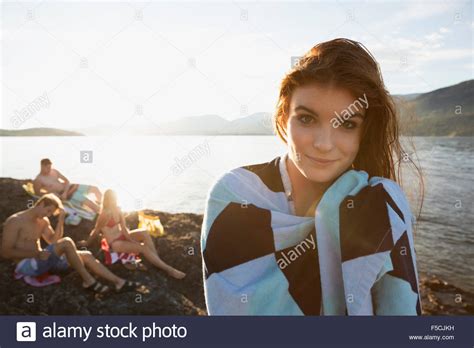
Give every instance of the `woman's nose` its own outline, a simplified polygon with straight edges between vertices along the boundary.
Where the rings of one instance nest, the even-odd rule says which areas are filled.
[[[334,129],[330,124],[323,126],[319,127],[315,130],[313,143],[313,147],[318,150],[322,152],[328,152],[333,149],[334,146],[333,141],[333,133]]]

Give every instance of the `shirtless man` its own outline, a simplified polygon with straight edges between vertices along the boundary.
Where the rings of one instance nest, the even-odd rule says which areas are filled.
[[[5,221],[2,236],[1,255],[5,258],[14,260],[17,264],[15,271],[26,276],[38,276],[47,272],[51,272],[65,270],[69,265],[78,272],[82,279],[82,286],[97,293],[103,294],[111,290],[108,286],[101,283],[92,276],[89,271],[113,283],[116,291],[124,291],[136,288],[138,284],[127,281],[113,274],[88,251],[78,251],[73,240],[68,237],[63,237],[64,212],[61,201],[53,194],[46,194],[38,200],[34,206],[28,209],[14,214]],[[59,211],[58,222],[54,231],[48,217]],[[49,244],[45,249],[41,248],[40,240],[41,236]]]
[[[93,193],[96,197],[96,201],[100,202],[102,198],[102,194],[98,188],[94,186],[71,184],[67,178],[55,168],[52,168],[52,162],[47,158],[41,160],[41,170],[33,182],[34,190],[37,195],[41,195],[42,191],[48,193],[54,193],[63,200],[67,200],[79,206],[85,205],[97,213],[99,212],[99,205],[87,197],[89,193]]]

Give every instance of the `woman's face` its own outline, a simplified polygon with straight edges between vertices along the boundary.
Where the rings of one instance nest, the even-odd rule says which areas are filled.
[[[313,84],[296,88],[291,98],[289,110],[289,117],[287,125],[287,141],[290,158],[303,176],[309,180],[318,183],[328,183],[333,181],[349,168],[354,161],[358,152],[361,139],[363,122],[368,102],[365,96],[353,96],[349,91],[335,87],[328,87],[317,84]]]

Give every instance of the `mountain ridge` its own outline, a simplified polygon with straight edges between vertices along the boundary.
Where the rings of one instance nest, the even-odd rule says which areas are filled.
[[[400,119],[400,129],[402,135],[421,136],[474,136],[474,81],[472,79],[424,93],[414,93],[403,95],[393,95]],[[130,125],[124,131],[128,134],[143,135],[273,135],[272,114],[268,112],[257,112],[234,120],[228,120],[219,115],[211,114],[184,117],[174,121],[158,124],[151,122],[147,125],[135,126]],[[53,128],[35,128],[20,130],[6,130],[0,129],[0,136],[49,136],[108,135],[117,133],[114,127],[104,125],[95,127],[73,130],[65,130]]]

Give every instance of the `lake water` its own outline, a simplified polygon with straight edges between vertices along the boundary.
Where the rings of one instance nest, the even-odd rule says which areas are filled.
[[[206,195],[213,182],[227,170],[244,165],[268,161],[285,152],[285,145],[274,136],[159,136],[153,137],[0,137],[1,155],[0,161],[1,167],[0,176],[21,179],[33,179],[39,170],[40,158],[49,157],[57,168],[73,182],[97,185],[103,190],[110,188],[116,190],[123,210],[135,210],[147,208],[171,212],[184,212],[203,213]],[[415,238],[418,261],[420,271],[437,274],[456,285],[474,291],[473,265],[474,261],[474,236],[473,177],[474,161],[472,155],[474,147],[474,139],[466,137],[449,138],[445,137],[414,137],[415,144],[425,179],[425,199]],[[409,184],[409,174],[405,190],[410,198],[415,189]],[[416,207],[415,199],[410,199],[415,213]],[[85,156],[83,151],[91,151],[91,156]]]

